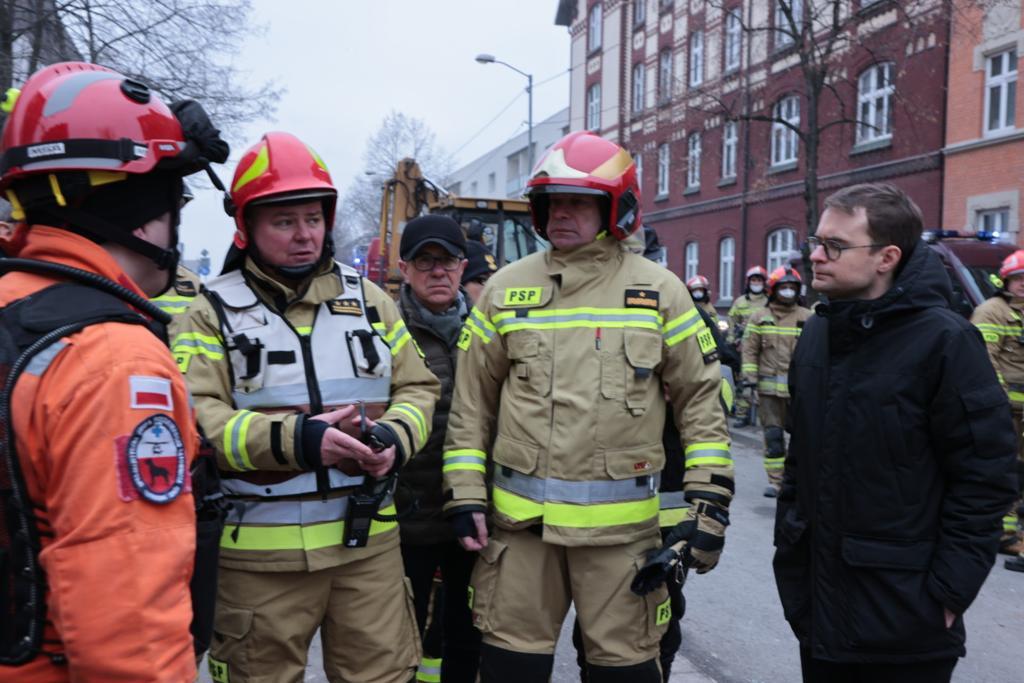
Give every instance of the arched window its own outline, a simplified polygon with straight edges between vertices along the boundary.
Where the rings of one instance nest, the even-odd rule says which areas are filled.
[[[735,259],[735,240],[731,237],[724,237],[719,244],[719,257],[718,288],[719,298],[723,300],[731,300],[733,297],[733,290]]]
[[[780,266],[787,265],[790,254],[797,248],[796,231],[790,228],[780,228],[769,233],[767,240],[767,252],[766,265],[769,273]]]

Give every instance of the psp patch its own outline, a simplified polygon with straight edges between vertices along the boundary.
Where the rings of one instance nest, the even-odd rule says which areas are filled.
[[[659,293],[657,290],[639,289],[626,289],[624,297],[624,307],[628,308],[637,307],[642,308],[659,309]]]
[[[186,473],[185,449],[178,427],[171,417],[161,414],[155,414],[141,421],[134,429],[130,435],[117,437],[115,441],[117,464],[119,497],[126,502],[141,498],[157,504],[168,504],[189,488]]]

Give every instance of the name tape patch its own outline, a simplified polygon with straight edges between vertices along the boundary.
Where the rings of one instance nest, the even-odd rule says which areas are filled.
[[[659,309],[659,292],[656,290],[640,289],[626,289],[624,297],[624,307],[634,307],[654,309]]]

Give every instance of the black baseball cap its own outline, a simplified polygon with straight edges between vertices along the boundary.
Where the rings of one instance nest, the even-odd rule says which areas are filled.
[[[468,261],[467,266],[462,277],[462,284],[473,281],[485,276],[489,276],[498,270],[497,265],[493,256],[489,249],[483,243],[469,239],[467,242],[467,250],[466,257]]]
[[[449,217],[438,215],[424,215],[413,219],[407,223],[403,231],[400,243],[400,255],[402,260],[408,261],[415,257],[422,248],[429,244],[437,244],[446,250],[450,255],[464,257],[466,250],[466,241],[460,225]]]

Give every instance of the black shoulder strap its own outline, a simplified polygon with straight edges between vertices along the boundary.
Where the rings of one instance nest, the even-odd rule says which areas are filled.
[[[16,665],[32,660],[40,651],[46,610],[45,597],[45,577],[39,562],[40,543],[39,532],[16,450],[11,404],[14,387],[31,360],[60,339],[96,323],[114,321],[148,326],[148,319],[115,295],[79,283],[62,283],[53,285],[0,309],[0,459],[0,472],[3,482],[1,517],[6,531],[4,547],[0,548],[4,560],[0,565],[0,579],[7,588],[0,598],[0,619],[6,626],[0,630],[0,664]]]

